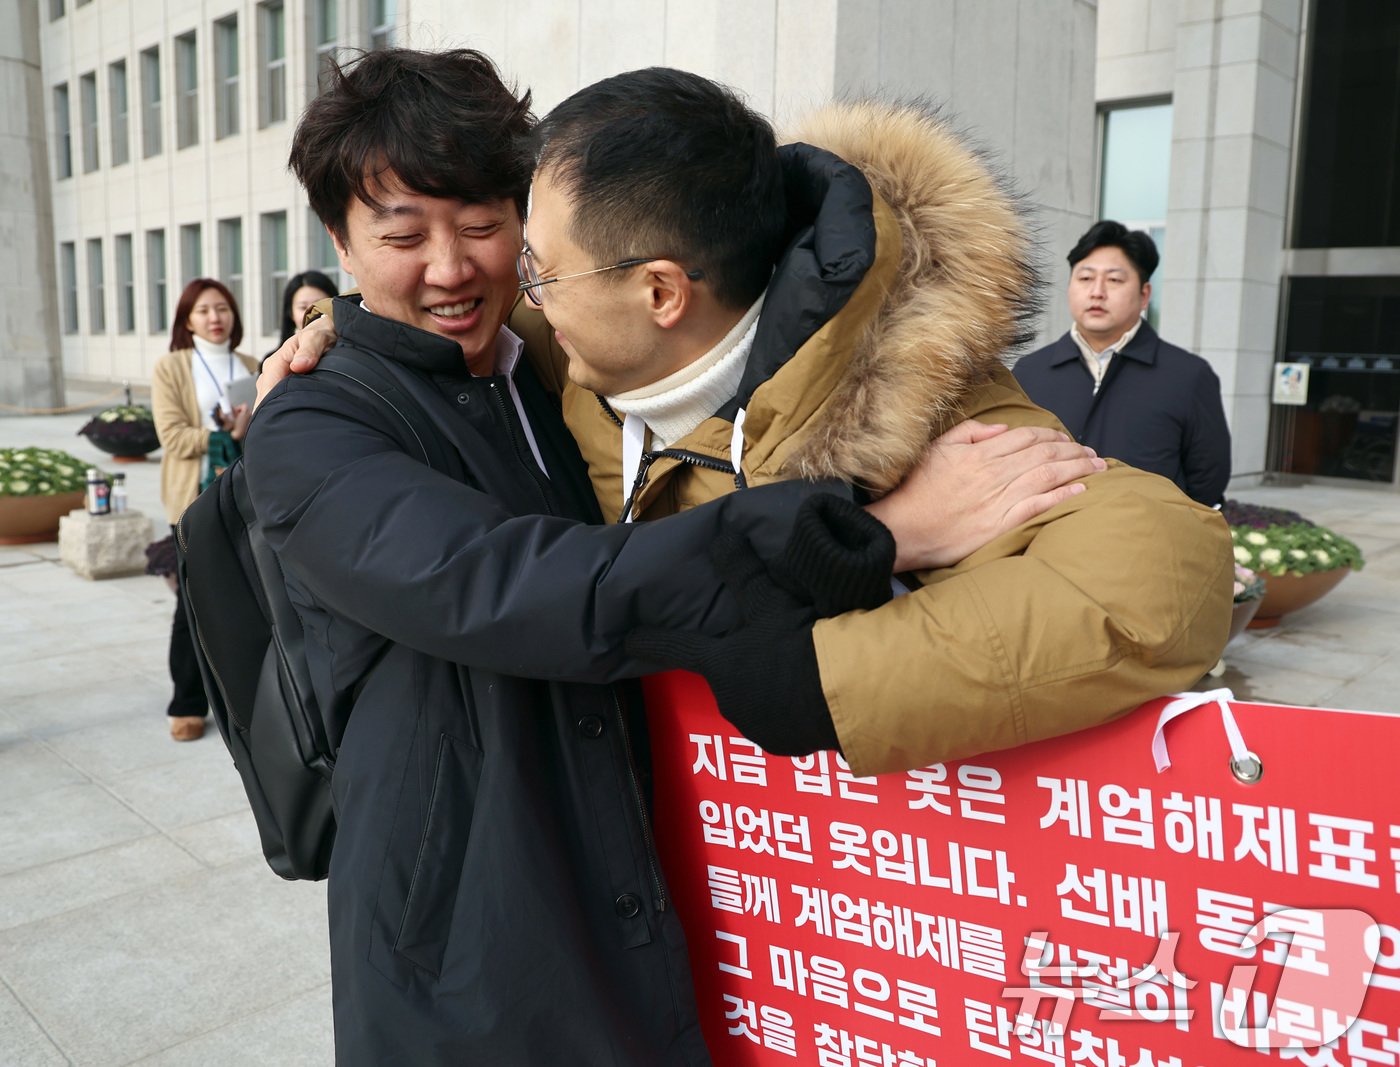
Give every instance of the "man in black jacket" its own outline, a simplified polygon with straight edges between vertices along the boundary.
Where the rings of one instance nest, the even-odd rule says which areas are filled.
[[[346,72],[308,108],[296,132],[291,163],[363,293],[364,305],[338,300],[341,343],[369,353],[432,423],[450,470],[430,468],[387,397],[334,370],[289,380],[265,400],[246,442],[247,484],[302,621],[316,698],[338,749],[333,788],[338,825],[328,888],[337,1061],[342,1064],[576,1064],[637,1066],[706,1064],[681,931],[658,868],[646,811],[645,745],[630,741],[637,706],[613,686],[578,684],[646,673],[624,650],[625,635],[638,624],[721,631],[739,620],[707,551],[722,531],[736,530],[761,546],[785,538],[801,503],[822,487],[799,481],[736,495],[665,524],[597,526],[600,517],[575,445],[503,323],[515,299],[521,208],[529,182],[529,99],[518,100],[479,53],[374,53]]]
[[[1212,507],[1222,502],[1231,471],[1230,435],[1223,410],[1219,380],[1206,360],[1162,340],[1143,317],[1151,295],[1150,278],[1158,263],[1158,253],[1150,235],[1104,219],[1086,231],[1067,258],[1072,270],[1067,294],[1073,325],[1059,340],[1020,359],[1013,372],[1031,400],[1055,413],[1077,439],[1101,454],[1171,479],[1191,498]]]

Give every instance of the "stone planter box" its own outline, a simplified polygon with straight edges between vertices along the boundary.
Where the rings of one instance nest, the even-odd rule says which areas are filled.
[[[133,510],[115,514],[94,516],[81,509],[63,517],[60,522],[59,541],[61,562],[82,577],[93,580],[144,573],[146,560],[145,549],[152,539],[152,521],[141,512]]]

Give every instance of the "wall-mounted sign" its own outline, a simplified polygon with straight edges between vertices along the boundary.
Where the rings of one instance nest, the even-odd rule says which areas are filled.
[[[1274,404],[1289,405],[1304,405],[1307,401],[1310,365],[1306,363],[1288,362],[1274,363],[1274,374],[1272,400]]]

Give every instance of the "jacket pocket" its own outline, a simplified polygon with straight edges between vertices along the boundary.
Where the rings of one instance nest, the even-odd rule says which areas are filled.
[[[440,975],[455,912],[482,768],[482,754],[475,746],[444,733],[440,736],[427,813],[395,943],[394,952],[436,977]]]

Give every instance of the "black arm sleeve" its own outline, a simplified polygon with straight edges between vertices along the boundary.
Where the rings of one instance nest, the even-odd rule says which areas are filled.
[[[246,446],[245,469],[255,508],[285,568],[325,609],[386,637],[440,658],[518,676],[597,683],[651,672],[656,667],[627,654],[623,640],[633,628],[650,627],[720,634],[740,622],[739,610],[714,569],[708,546],[722,528],[748,536],[765,560],[780,555],[802,500],[822,492],[850,493],[837,483],[790,482],[738,492],[660,522],[601,527],[544,515],[510,515],[497,501],[426,466],[403,452],[390,435],[341,410],[300,404],[285,390],[264,400]]]
[[[1192,398],[1192,419],[1184,438],[1182,462],[1187,495],[1212,508],[1222,501],[1231,475],[1231,438],[1223,407],[1220,384],[1217,376],[1207,368],[1197,378]]]

